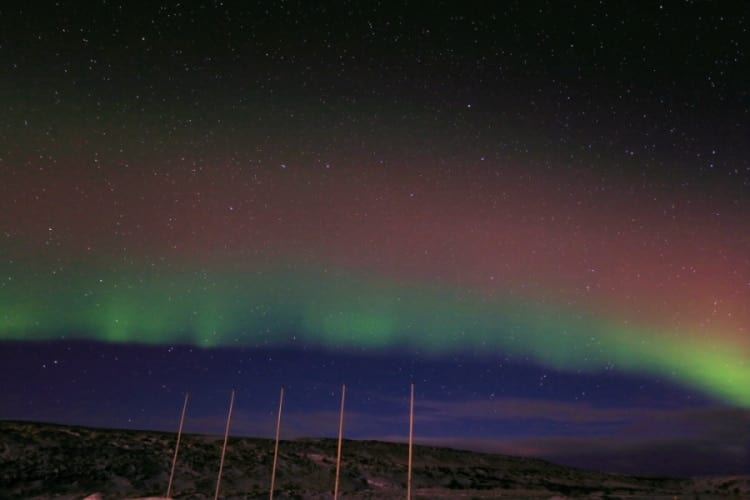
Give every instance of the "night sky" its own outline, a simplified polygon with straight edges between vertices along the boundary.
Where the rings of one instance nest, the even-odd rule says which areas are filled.
[[[206,1],[135,7],[108,1],[0,8],[0,418],[128,428],[176,430],[185,390],[190,392],[186,431],[221,433],[232,387],[237,388],[233,435],[273,436],[280,384],[287,386],[282,438],[336,435],[341,383],[347,383],[346,437],[403,440],[407,437],[409,383],[416,384],[416,441],[548,458],[557,462],[614,471],[660,474],[733,474],[750,472],[750,63],[750,7],[744,2],[475,2],[243,2],[237,6]]]

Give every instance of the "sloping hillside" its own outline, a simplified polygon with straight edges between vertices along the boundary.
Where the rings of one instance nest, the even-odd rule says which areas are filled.
[[[0,421],[0,488],[5,498],[80,498],[98,491],[106,499],[165,494],[175,439],[175,434],[141,431],[108,430],[35,423]],[[432,447],[416,446],[414,456],[413,486],[416,498],[484,498],[491,497],[526,498],[575,497],[598,498],[669,498],[685,495],[715,498],[731,495],[746,495],[750,490],[748,478],[700,479],[647,478],[599,473],[560,466],[539,460]],[[343,498],[399,498],[406,494],[407,445],[370,441],[345,441],[343,450],[341,490]],[[277,498],[329,498],[333,489],[335,469],[336,441],[329,439],[307,439],[281,442],[276,485]],[[273,454],[273,442],[265,439],[229,438],[221,490],[223,498],[267,498]],[[176,498],[213,498],[215,489],[222,438],[214,436],[185,435],[181,444],[173,492]]]

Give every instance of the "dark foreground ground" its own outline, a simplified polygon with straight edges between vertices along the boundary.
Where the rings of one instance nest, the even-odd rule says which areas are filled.
[[[168,433],[98,429],[25,422],[0,421],[0,497],[11,499],[50,498],[82,498],[96,492],[104,498],[126,498],[165,495],[176,435]],[[680,498],[750,498],[750,478],[679,479],[638,477],[586,471],[557,465],[540,460],[422,446],[415,446],[413,467],[413,490],[415,498]],[[342,498],[403,498],[406,492],[407,445],[370,441],[344,441],[340,489]],[[334,484],[336,441],[329,439],[281,441],[275,498],[331,498]],[[267,498],[273,455],[273,441],[251,438],[229,438],[221,487],[221,498]],[[175,498],[214,498],[222,438],[215,436],[183,435],[173,489]]]

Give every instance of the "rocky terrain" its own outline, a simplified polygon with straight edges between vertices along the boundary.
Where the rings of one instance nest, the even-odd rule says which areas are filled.
[[[54,498],[78,499],[97,493],[103,498],[127,498],[165,495],[176,435],[169,433],[100,429],[25,422],[0,421],[0,497],[9,499]],[[413,466],[413,498],[675,498],[750,498],[750,478],[681,479],[640,477],[592,472],[557,465],[540,460],[416,445]],[[342,498],[403,498],[406,492],[407,445],[372,441],[344,441],[340,490]],[[281,441],[275,498],[331,498],[334,484],[336,441],[331,439]],[[265,439],[229,438],[221,489],[221,498],[267,498],[273,455],[273,442]],[[213,498],[223,437],[198,435],[183,435],[173,489],[174,498]]]

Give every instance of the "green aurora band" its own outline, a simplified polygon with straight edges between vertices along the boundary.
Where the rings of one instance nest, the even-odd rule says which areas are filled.
[[[37,275],[17,276],[0,286],[0,338],[10,340],[92,339],[107,342],[159,344],[190,344],[206,348],[219,346],[316,345],[331,348],[411,348],[430,354],[472,351],[490,356],[500,353],[528,357],[539,363],[562,370],[597,371],[606,367],[661,376],[699,389],[732,404],[750,408],[750,363],[741,350],[725,343],[700,341],[696,335],[612,321],[589,313],[511,297],[491,296],[426,284],[406,285],[351,273],[290,270],[281,266],[261,270],[180,272],[129,268],[109,273],[75,270],[41,278]]]

